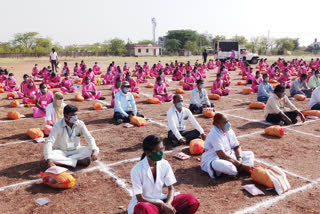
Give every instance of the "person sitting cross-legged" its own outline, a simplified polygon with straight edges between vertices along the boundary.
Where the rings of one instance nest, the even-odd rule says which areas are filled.
[[[209,174],[210,178],[217,178],[223,174],[231,176],[236,176],[240,170],[249,173],[250,169],[254,168],[254,153],[250,151],[242,151],[241,147],[227,117],[221,113],[217,113],[214,117],[213,123],[213,127],[210,131],[206,139],[204,146],[205,151],[202,155],[201,162],[201,169]]]
[[[93,161],[97,160],[99,149],[96,144],[94,139],[89,132],[86,127],[83,121],[77,119],[77,107],[70,105],[66,105],[63,110],[64,118],[55,123],[45,143],[44,148],[44,156],[49,168],[58,164],[75,167],[78,165],[83,165],[88,166]],[[87,146],[80,146],[80,138],[82,134],[89,145]]]
[[[208,97],[207,92],[203,87],[204,87],[204,83],[203,79],[199,79],[198,81],[197,79],[197,87],[193,89],[191,94],[190,101],[190,105],[189,107],[190,111],[194,114],[198,114],[202,113],[203,108],[214,107],[214,104],[209,101]]]

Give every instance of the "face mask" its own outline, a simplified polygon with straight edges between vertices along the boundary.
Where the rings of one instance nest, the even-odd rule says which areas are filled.
[[[288,75],[288,72],[285,72],[285,75]]]
[[[159,152],[151,152],[151,155],[149,157],[151,160],[156,162],[162,160],[164,153],[163,151]]]
[[[162,81],[160,81],[159,84],[160,85],[164,82]]]
[[[176,104],[176,108],[181,109],[182,109],[183,105],[183,102],[179,102]]]
[[[200,84],[199,88],[202,89],[204,86],[204,84]]]
[[[269,81],[269,77],[267,77],[266,79],[265,77],[265,82],[268,82]]]
[[[13,76],[9,76],[9,79],[13,79]]]
[[[121,87],[122,82],[120,80],[119,84]]]
[[[29,78],[25,78],[24,81],[26,82],[28,79]]]
[[[283,92],[281,95],[281,97],[284,97],[286,94],[286,92]]]
[[[59,105],[59,108],[62,104],[63,100],[57,100],[56,103],[58,107]]]
[[[316,74],[317,78],[318,76],[319,78],[320,74]]]
[[[30,81],[29,86],[33,86],[33,82],[31,82]]]
[[[231,126],[232,125],[228,122],[224,125],[223,130],[224,132],[228,132],[230,130]]]
[[[127,66],[127,64],[124,65]]]
[[[108,74],[112,73],[110,72],[112,71],[108,71]]]
[[[192,76],[190,75],[192,74],[187,74],[188,77]]]
[[[220,73],[225,74],[225,72],[223,71]]]
[[[124,87],[123,90],[124,93],[126,93],[130,90],[129,89],[128,87]]]
[[[41,90],[43,94],[47,93],[47,88],[44,88]]]
[[[72,124],[76,122],[77,122],[78,119],[77,116],[70,116],[69,119],[69,123],[73,123]]]
[[[131,79],[131,76],[128,76],[128,79]]]
[[[261,74],[258,74],[258,77],[261,77]]]
[[[86,84],[89,84],[90,82],[90,80],[86,80]]]

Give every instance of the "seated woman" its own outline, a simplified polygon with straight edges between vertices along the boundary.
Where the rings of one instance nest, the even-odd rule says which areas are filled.
[[[174,71],[173,70],[172,80],[175,81],[179,81],[183,78],[182,73],[179,68],[180,67],[176,67]]]
[[[66,74],[67,72],[69,75],[70,71],[68,67],[67,62],[64,62],[64,66],[62,70],[62,76],[65,76]]]
[[[187,70],[187,74],[184,79],[183,88],[185,90],[193,90],[196,86],[195,79],[192,75],[191,77],[191,73],[190,70]]]
[[[286,95],[285,91],[285,87],[282,85],[277,85],[274,90],[274,94],[270,96],[270,97],[267,102],[265,107],[264,114],[266,121],[276,124],[281,125],[289,125],[297,123],[297,116],[299,115],[302,121],[304,122],[305,118],[301,112],[293,105]],[[285,107],[290,109],[290,111],[285,111]]]
[[[100,65],[99,67],[98,62],[95,62],[95,65],[93,67],[93,72],[95,75],[99,75],[103,72],[100,71]]]
[[[23,103],[26,104],[35,104],[36,100],[36,95],[38,94],[38,90],[35,83],[34,83],[33,79],[27,79],[27,80],[26,84],[23,85],[21,89],[21,92],[17,92],[19,98],[23,99]]]
[[[61,91],[65,93],[72,93],[76,91],[76,87],[73,86],[73,79],[70,79],[70,75],[71,74],[67,73],[66,72],[65,77],[62,81],[61,84]]]
[[[112,95],[111,106],[113,107],[115,103],[114,99],[116,94],[120,91],[121,91],[121,86],[122,82],[120,78],[117,78],[116,81],[115,85],[112,87]]]
[[[40,69],[39,71],[38,66],[36,63],[32,70],[32,77],[35,78],[41,78],[39,75]]]
[[[255,78],[253,74],[253,70],[251,67],[250,70],[247,74],[247,76],[246,80],[247,84],[252,84],[254,78]]]
[[[221,76],[222,74],[221,79],[221,81],[222,79],[225,86],[229,86],[231,83],[229,73],[227,69],[225,69],[221,71]]]
[[[20,85],[20,91],[22,92],[17,92],[18,96],[22,99],[24,96],[24,91],[26,87],[27,89],[28,84],[29,76],[28,74],[24,74],[23,76],[23,80]]]
[[[257,93],[258,91],[259,84],[263,81],[261,77],[260,71],[256,71],[256,74],[252,82],[252,83],[251,87],[254,93]]]
[[[280,84],[284,85],[285,88],[290,88],[292,83],[291,82],[289,71],[288,69],[285,69],[284,73],[280,76],[279,81]]]
[[[8,77],[5,72],[5,71],[0,68],[0,84],[5,85],[5,82]]]
[[[156,84],[154,86],[154,92],[153,97],[159,98],[158,99],[162,102],[170,102],[172,100],[173,96],[173,94],[168,94],[166,89],[167,85],[163,82],[162,78],[159,76],[157,79]]]
[[[137,82],[142,83],[148,83],[149,81],[150,80],[146,79],[146,76],[144,71],[143,68],[140,67],[140,69],[137,73]]]
[[[95,84],[91,82],[88,76],[86,76],[85,79],[85,83],[83,85],[82,95],[86,100],[99,99],[101,95],[101,91],[97,91],[96,88]]]
[[[173,184],[177,182],[169,162],[163,159],[164,147],[162,140],[159,136],[149,135],[143,141],[143,154],[140,161],[131,169],[131,180],[133,192],[133,196],[128,208],[128,214],[139,214],[178,213],[192,214],[196,212],[200,204],[192,194],[175,194]],[[164,185],[168,187],[168,194],[164,195],[162,192]]]
[[[115,81],[115,79],[114,75],[113,75],[111,70],[110,67],[109,67],[107,72],[104,77],[103,82],[104,85],[114,85]]]
[[[85,77],[88,77],[89,78],[91,82],[95,82],[95,75],[92,70],[93,69],[89,68],[87,74],[86,72]]]
[[[56,74],[57,73],[53,72],[52,71],[51,76],[49,80],[48,85],[52,88],[59,88],[61,87],[61,83],[60,82],[61,76]]]
[[[63,114],[63,110],[66,105],[64,102],[64,98],[62,94],[58,92],[56,93],[55,93],[53,98],[53,102],[48,105],[46,109],[46,124],[52,126],[57,122],[62,119],[63,119],[64,115]]]
[[[48,91],[47,86],[45,83],[41,83],[39,87],[40,87],[40,92],[37,93],[36,98],[36,107],[33,108],[33,116],[34,118],[45,117],[46,115],[46,108],[53,100],[53,93],[50,91]]]
[[[130,85],[129,92],[133,92],[138,93],[140,92],[140,89],[137,85],[136,81],[131,77],[130,73],[127,73],[126,76],[126,81],[128,81]]]
[[[125,63],[123,67],[123,72],[126,73],[130,73],[129,68],[129,67],[125,61]]]
[[[5,85],[4,87],[5,91],[10,92],[12,92],[19,91],[20,87],[16,85],[16,79],[14,78],[14,74],[12,73],[10,73],[8,77],[9,78],[5,80]]]
[[[74,69],[74,76],[80,76],[77,74],[81,73],[81,68],[76,61]]]
[[[226,96],[230,93],[230,89],[226,88],[225,87],[225,86],[222,79],[221,78],[221,74],[217,74],[216,80],[213,81],[213,84],[211,92],[213,94],[217,94],[221,96]]]

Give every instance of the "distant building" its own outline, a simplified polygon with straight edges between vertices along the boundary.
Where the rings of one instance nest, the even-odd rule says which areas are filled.
[[[160,45],[156,45],[148,44],[149,45],[143,44],[130,44],[126,46],[127,50],[127,56],[138,56],[136,57],[143,56],[157,56],[162,55],[161,47]]]
[[[162,36],[164,37],[158,37],[158,43],[162,48],[163,49],[165,50],[165,46],[166,36]]]

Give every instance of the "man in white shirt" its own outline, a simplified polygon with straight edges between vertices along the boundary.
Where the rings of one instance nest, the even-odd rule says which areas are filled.
[[[203,108],[212,107],[213,109],[214,105],[214,104],[209,101],[206,90],[204,88],[203,90],[204,83],[202,79],[198,79],[200,80],[197,80],[197,87],[193,89],[191,95],[190,100],[190,104],[189,108],[192,113],[194,114],[198,114],[202,113]]]
[[[169,109],[167,113],[168,127],[168,140],[173,146],[177,146],[180,144],[182,145],[191,143],[190,142],[190,141],[200,136],[204,141],[206,138],[206,136],[202,128],[196,120],[189,109],[183,107],[183,99],[182,95],[176,94],[173,98],[173,103],[174,105]],[[188,131],[185,130],[186,122],[187,124],[188,118],[192,124],[195,128],[194,130]]]
[[[204,145],[205,151],[202,156],[201,161],[201,169],[209,174],[210,178],[216,178],[224,174],[232,176],[236,176],[238,173],[238,171],[243,171],[247,172],[254,167],[254,156],[253,152],[249,151],[242,151],[240,145],[234,132],[231,127],[231,125],[228,120],[223,114],[217,113],[214,117],[213,127],[207,137]]]
[[[316,88],[313,92],[311,96],[311,98],[309,102],[309,106],[311,107],[311,110],[320,110],[320,86]]]
[[[88,166],[93,161],[97,160],[99,149],[96,144],[94,139],[89,132],[86,127],[83,121],[77,120],[77,107],[70,105],[66,105],[64,108],[64,118],[56,123],[54,125],[51,131],[49,136],[46,141],[44,147],[44,157],[48,164],[48,167],[55,166],[55,164],[58,164],[75,167],[78,165],[83,165]],[[80,146],[80,138],[83,134],[89,146]]]
[[[115,96],[114,114],[113,118],[117,125],[118,125],[124,122],[130,122],[130,117],[135,116],[144,117],[144,116],[140,114],[137,110],[135,101],[133,95],[129,92],[130,86],[129,82],[125,81],[124,81],[121,86],[121,91],[118,92]],[[131,106],[131,111],[130,109]]]
[[[292,97],[297,94],[302,94],[309,98],[310,98],[311,94],[313,89],[310,89],[307,85],[306,81],[307,79],[307,75],[306,73],[302,73],[301,76],[293,81],[290,89],[290,93]]]
[[[54,48],[52,48],[52,52],[50,52],[49,63],[50,61],[52,66],[53,72],[55,72],[53,71],[57,72],[58,56],[58,55]]]

